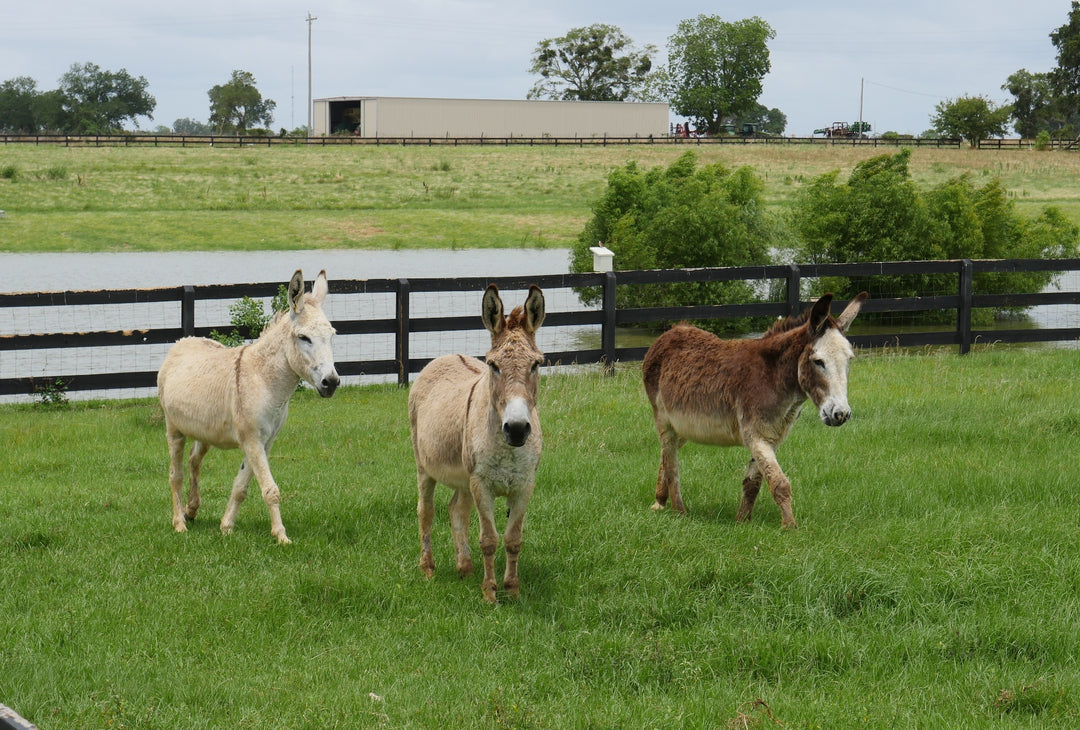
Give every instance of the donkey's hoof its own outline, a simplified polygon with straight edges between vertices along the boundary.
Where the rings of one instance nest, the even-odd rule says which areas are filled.
[[[665,510],[665,505],[657,501],[650,507],[654,511],[661,511]]]
[[[186,522],[183,520],[173,522],[174,529],[178,533],[183,533],[187,532]]]

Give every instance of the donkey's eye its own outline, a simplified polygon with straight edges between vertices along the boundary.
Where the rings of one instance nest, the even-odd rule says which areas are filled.
[[[826,365],[824,360],[819,358],[812,361],[814,366],[822,370],[826,370]]]
[[[531,372],[534,376],[538,372],[541,365],[540,361],[534,361],[531,368]]]
[[[304,334],[301,334],[297,336],[299,340],[304,343],[309,344],[312,342],[310,337]]]
[[[487,363],[493,374],[498,375],[500,374],[500,369],[498,365],[494,362],[489,362]]]

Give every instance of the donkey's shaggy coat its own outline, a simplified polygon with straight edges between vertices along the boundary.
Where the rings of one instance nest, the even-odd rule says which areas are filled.
[[[834,319],[828,314],[833,296],[827,293],[800,316],[780,321],[759,339],[726,340],[687,324],[679,324],[659,337],[646,354],[643,364],[643,378],[661,445],[661,456],[653,509],[662,510],[670,497],[674,509],[685,514],[680,488],[678,450],[688,441],[722,446],[745,445],[752,455],[744,476],[742,501],[736,519],[749,521],[763,476],[781,512],[783,527],[795,528],[790,483],[777,462],[775,451],[789,433],[807,397],[818,407],[821,419],[829,426],[840,426],[852,416],[847,400],[848,365],[854,353],[844,334],[868,295],[863,291]]]

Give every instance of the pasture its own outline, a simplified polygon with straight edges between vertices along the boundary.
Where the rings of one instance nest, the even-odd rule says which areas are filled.
[[[841,428],[826,428],[809,406],[780,451],[801,527],[785,532],[773,501],[763,497],[750,524],[734,522],[747,452],[688,445],[681,454],[686,517],[651,511],[659,448],[636,364],[614,374],[545,375],[539,387],[545,450],[525,525],[520,598],[486,606],[479,593],[480,575],[458,579],[445,509],[450,489],[436,491],[435,574],[429,581],[420,572],[415,479],[404,390],[393,386],[343,388],[330,400],[299,392],[271,457],[294,544],[281,546],[267,535],[268,515],[260,499],[245,502],[232,535],[223,537],[217,525],[240,454],[213,451],[203,467],[203,512],[185,535],[171,528],[164,420],[154,400],[0,409],[0,700],[43,728],[488,727],[801,727],[1065,727],[1080,721],[1080,505],[1076,496],[1080,403],[1076,351],[990,348],[966,355],[861,354],[852,364],[849,398],[855,418]]]
[[[581,231],[612,169],[633,161],[645,168],[667,165],[690,148],[705,162],[721,162],[730,167],[751,165],[765,186],[764,199],[780,215],[801,186],[815,176],[838,168],[845,177],[858,162],[871,156],[896,152],[896,148],[801,147],[780,145],[549,147],[164,148],[64,148],[9,145],[0,147],[0,205],[7,213],[0,223],[0,252],[227,250],[568,247]],[[917,185],[929,186],[966,172],[979,184],[998,176],[1022,210],[1040,211],[1045,204],[1055,204],[1080,224],[1080,155],[1066,152],[947,150],[913,148],[910,169]]]

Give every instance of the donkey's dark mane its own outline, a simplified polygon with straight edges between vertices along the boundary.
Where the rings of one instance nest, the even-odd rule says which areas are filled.
[[[778,320],[767,330],[764,336],[776,335],[798,328],[806,323],[810,314],[811,308],[806,308],[801,314],[786,317]]]

